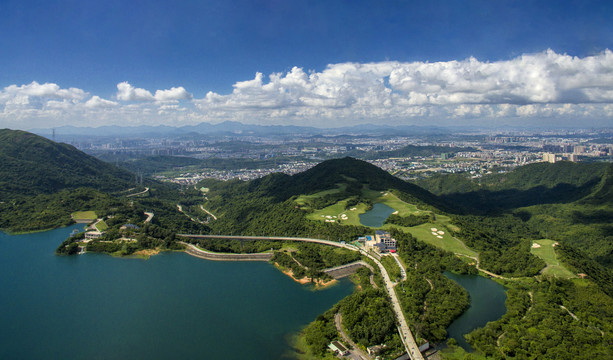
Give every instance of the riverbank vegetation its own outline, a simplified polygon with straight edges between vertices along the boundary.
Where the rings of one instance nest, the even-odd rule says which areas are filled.
[[[106,253],[115,256],[130,256],[140,251],[153,249],[160,250],[179,250],[183,248],[176,240],[176,234],[172,231],[153,224],[145,224],[142,228],[136,229],[118,229],[114,228],[99,238],[91,241],[85,241],[83,232],[73,235],[60,244],[56,250],[56,254],[61,255],[73,255],[79,252],[79,246],[89,252]]]
[[[327,347],[332,340],[342,340],[335,324],[335,315],[339,314],[342,318],[342,327],[349,336],[364,352],[367,347],[376,345],[385,344],[378,354],[383,359],[395,359],[404,352],[404,347],[396,329],[396,320],[388,297],[384,290],[372,288],[369,278],[371,274],[370,270],[366,268],[361,268],[351,277],[356,285],[356,289],[353,294],[342,300],[332,308],[320,316],[301,331],[300,336],[308,347],[308,352],[320,358],[324,358],[328,352]]]
[[[41,194],[30,197],[22,197],[13,199],[0,204],[0,229],[4,229],[12,233],[38,231],[71,225],[74,221],[70,215],[77,209],[99,209],[101,216],[109,210],[123,206],[125,202],[113,196],[89,188],[79,188],[71,190],[65,190],[52,194]]]
[[[294,243],[291,250],[275,251],[273,256],[270,261],[280,266],[282,270],[290,270],[295,279],[307,278],[312,282],[316,282],[320,280],[326,281],[332,278],[322,270],[339,266],[362,259],[359,253],[348,250],[315,244],[303,243]]]

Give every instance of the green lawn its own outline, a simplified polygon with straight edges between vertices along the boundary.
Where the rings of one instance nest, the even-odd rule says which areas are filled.
[[[464,349],[457,345],[449,346],[440,351],[439,353],[442,358],[446,360],[462,360],[466,359],[477,360],[486,360],[487,357],[478,352],[474,352],[468,353]]]
[[[96,219],[97,218],[97,214],[93,211],[78,211],[80,212],[75,212],[71,214],[73,220],[78,221],[92,221]]]
[[[382,203],[398,211],[398,216],[419,215],[425,213],[429,213],[429,211],[423,211],[418,209],[416,205],[407,203],[401,200],[391,192],[375,192],[378,196],[373,201]],[[365,190],[372,194],[373,192],[369,190]]]
[[[100,220],[95,226],[98,231],[102,232],[107,230],[108,229],[108,225],[103,221],[105,220]]]
[[[464,255],[471,257],[476,257],[477,253],[469,248],[461,241],[451,236],[445,228],[441,227],[439,223],[427,223],[412,227],[398,227],[410,233],[419,240],[451,252]],[[443,231],[445,233],[441,235],[442,239],[432,234],[431,228],[435,228],[439,231]],[[387,225],[383,228],[388,228],[392,226]]]
[[[325,196],[330,194],[334,194],[345,190],[347,186],[346,184],[338,184],[338,187],[334,189],[325,190],[323,191],[308,195],[300,195],[295,201],[298,205],[303,206],[308,202],[308,200]]]
[[[461,241],[450,235],[445,227],[455,231],[459,231],[458,227],[450,223],[451,219],[447,216],[443,215],[436,215],[436,221],[433,223],[428,223],[412,227],[403,227],[395,225],[386,224],[381,228],[390,229],[393,225],[405,231],[410,233],[419,240],[448,251],[472,257],[476,257],[477,253],[469,248]],[[356,210],[346,209],[347,198],[323,209],[317,210],[307,215],[310,220],[334,222],[343,225],[361,225],[359,215],[365,213],[367,208],[366,204],[361,203],[353,207]],[[423,210],[419,210],[416,205],[407,203],[401,200],[395,195],[388,191],[377,191],[364,189],[361,196],[375,203],[382,203],[398,211],[399,216],[417,215],[432,212]],[[342,190],[342,185],[339,188],[325,191],[310,195],[302,195],[295,201],[304,204],[306,199],[337,192]],[[444,231],[444,234],[433,235],[430,228],[435,228],[439,231]],[[342,221],[342,215],[346,215],[346,219]],[[438,239],[437,235],[443,237]]]
[[[346,209],[347,200],[342,200],[333,205],[327,207],[323,209],[314,211],[314,212],[307,215],[307,218],[311,220],[316,220],[323,221],[327,220],[346,225],[360,225],[359,218],[359,214],[365,212],[366,208],[366,204],[359,204],[355,206],[353,211]],[[342,220],[341,218],[343,214],[347,216],[347,220]]]
[[[543,239],[541,240],[535,240],[533,244],[537,244],[541,247],[534,247],[534,245],[531,249],[531,253],[536,256],[542,259],[546,262],[547,266],[546,268],[542,270],[542,274],[547,275],[563,278],[573,278],[577,276],[569,270],[563,265],[559,262],[555,253],[554,245],[556,242],[552,240]]]
[[[359,215],[365,213],[367,208],[366,204],[361,203],[357,205],[344,212],[347,215],[348,219],[342,221],[342,224],[346,225],[350,225],[361,226]],[[351,209],[356,209],[352,211]]]

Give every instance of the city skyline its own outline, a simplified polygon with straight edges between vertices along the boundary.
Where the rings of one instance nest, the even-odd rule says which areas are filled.
[[[146,125],[184,126],[207,122],[239,121],[248,124],[338,127],[369,123],[381,125],[492,126],[610,126],[613,115],[613,49],[612,5],[599,1],[576,3],[563,1],[532,3],[472,1],[468,2],[310,2],[244,1],[174,4],[165,3],[113,2],[102,4],[47,3],[38,1],[6,2],[2,6],[2,47],[0,85],[0,126],[19,129],[46,128],[63,126]]]

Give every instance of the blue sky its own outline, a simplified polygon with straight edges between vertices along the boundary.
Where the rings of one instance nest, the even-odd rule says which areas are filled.
[[[267,124],[305,124],[319,126],[365,123],[418,124],[427,121],[443,124],[533,124],[545,117],[549,124],[569,125],[578,115],[587,118],[592,125],[611,125],[613,96],[613,3],[609,1],[256,1],[0,1],[0,125],[17,128],[46,127],[70,124],[159,124],[178,125],[229,120]]]

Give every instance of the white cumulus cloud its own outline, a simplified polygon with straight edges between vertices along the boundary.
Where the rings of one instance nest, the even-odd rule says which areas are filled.
[[[479,121],[495,122],[520,120],[524,123],[548,118],[554,123],[559,120],[571,123],[577,119],[602,123],[613,116],[613,53],[609,50],[582,58],[547,50],[536,54],[525,54],[508,60],[488,62],[472,58],[441,62],[405,62],[347,63],[331,64],[319,72],[296,67],[286,72],[277,72],[267,75],[257,72],[253,78],[236,82],[231,92],[226,94],[209,91],[201,98],[195,98],[182,85],[153,91],[135,87],[128,82],[118,83],[114,102],[76,88],[61,88],[58,84],[33,82],[25,85],[10,85],[0,90],[0,125],[16,119],[22,122],[57,119],[67,122],[88,118],[91,123],[141,124],[192,124],[204,121],[214,122],[233,120],[253,123],[328,126],[352,125],[356,123],[427,124]]]
[[[116,94],[118,100],[127,101],[149,101],[154,100],[154,96],[147,90],[140,88],[136,88],[131,85],[127,82],[122,82],[117,85],[117,96]]]
[[[111,107],[118,106],[118,103],[116,102],[100,98],[99,96],[93,96],[86,102],[85,102],[84,106],[90,108],[106,108]]]
[[[156,101],[163,102],[183,100],[190,100],[193,96],[188,93],[184,87],[172,87],[171,89],[161,90],[156,90],[154,95],[148,90],[140,88],[136,88],[127,82],[122,82],[117,85],[117,92],[116,96],[118,100],[125,101]]]
[[[154,96],[155,100],[162,102],[166,101],[187,100],[191,99],[192,95],[187,92],[183,87],[172,87],[171,89],[165,90],[157,90]]]
[[[87,95],[85,91],[75,88],[63,89],[59,87],[59,85],[52,83],[39,84],[38,82],[34,81],[32,83],[25,85],[18,86],[16,85],[11,85],[4,88],[3,95],[9,97],[17,97],[22,96],[57,99],[78,100],[84,99]]]

